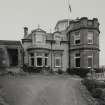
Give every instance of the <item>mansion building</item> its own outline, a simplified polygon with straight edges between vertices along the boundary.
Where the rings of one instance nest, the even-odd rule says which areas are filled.
[[[69,67],[70,69],[83,68],[99,68],[99,51],[100,53],[99,46],[99,33],[100,35],[99,27],[99,23],[97,18],[94,18],[90,20],[86,17],[81,17],[83,18],[78,18],[74,20],[70,20],[66,19],[58,21],[55,27],[55,32],[51,33],[48,33],[44,30],[40,28],[35,29],[33,30],[29,33],[27,27],[24,27],[24,37],[20,43],[20,41],[16,43],[14,42],[17,47],[16,46],[14,51],[17,51],[17,53],[15,53],[15,55],[12,53],[8,53],[10,52],[10,50],[7,49],[7,55],[9,59],[8,62],[8,67],[13,65],[9,65],[12,64],[15,66],[19,67],[21,64],[25,64],[29,66],[36,67],[50,67],[53,71],[57,71],[59,69],[63,69],[61,70],[66,71]],[[13,58],[14,60],[13,56],[10,55],[13,54],[17,61],[14,64]],[[4,45],[5,49],[8,48],[11,46],[12,45],[8,45],[9,47],[5,46]],[[13,48],[12,46],[11,48],[11,52],[13,52]],[[69,22],[69,27],[68,25]]]

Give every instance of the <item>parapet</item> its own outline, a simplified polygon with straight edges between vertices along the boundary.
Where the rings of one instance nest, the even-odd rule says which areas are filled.
[[[89,29],[87,28],[91,29],[89,28],[94,29],[95,29],[99,31],[100,33],[99,28],[99,23],[97,18],[89,19],[87,17],[83,17],[79,19],[80,18],[78,18],[74,20],[70,21],[70,25],[67,29],[67,32],[76,30],[81,29]]]

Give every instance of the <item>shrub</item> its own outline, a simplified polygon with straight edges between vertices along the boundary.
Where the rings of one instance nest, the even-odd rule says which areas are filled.
[[[92,93],[91,93],[94,98],[100,98],[102,95],[102,89],[100,88],[96,88],[92,90]]]
[[[105,105],[105,88],[104,90],[105,86],[105,83],[103,82],[95,81],[97,80],[84,79],[83,81],[82,79],[82,84],[84,84],[85,85],[87,89],[95,99],[96,97],[99,103],[99,105]]]
[[[34,73],[38,73],[42,72],[42,69],[44,68],[40,67],[34,67],[33,70]]]
[[[58,69],[58,74],[63,74],[63,73],[62,69]]]
[[[97,99],[97,100],[99,103],[99,105],[105,105],[105,101],[100,99]]]
[[[27,68],[28,72],[28,73],[32,73],[34,67],[30,66]]]
[[[28,65],[26,64],[25,63],[22,67],[23,71],[26,72],[28,71]]]
[[[27,66],[29,65],[24,64],[22,68],[24,72],[33,73],[40,73],[41,72],[43,68],[41,67]]]
[[[8,74],[14,76],[15,76],[15,72],[11,71],[8,71]]]
[[[96,82],[93,80],[88,79],[84,79],[82,82],[90,92],[95,88],[96,88]]]
[[[105,88],[105,82],[101,82],[98,81],[96,82],[97,88]]]
[[[85,77],[86,77],[90,70],[85,68],[72,68],[74,69],[70,69],[66,70],[70,73],[68,74],[75,75],[73,74],[78,75],[79,75],[79,76],[84,78]]]

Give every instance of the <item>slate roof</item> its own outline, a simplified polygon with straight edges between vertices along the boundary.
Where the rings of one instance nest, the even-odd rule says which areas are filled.
[[[0,40],[0,45],[17,45],[21,46],[21,42],[20,41],[10,40]]]

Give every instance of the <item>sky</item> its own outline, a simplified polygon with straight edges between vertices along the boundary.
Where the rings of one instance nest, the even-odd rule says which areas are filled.
[[[24,33],[23,29],[26,25],[29,29],[29,32],[34,29],[38,27],[39,24],[40,26],[40,27],[48,32],[53,31],[56,23],[58,20],[67,19],[68,17],[68,1],[66,0],[0,0],[0,40],[21,40],[23,37]],[[69,18],[72,19],[76,19],[77,17],[81,18],[82,17],[87,17],[90,19],[94,18],[98,18],[100,25],[100,65],[105,65],[105,40],[105,12],[104,14],[105,6],[105,0],[70,0],[70,3],[72,11],[69,15]]]

